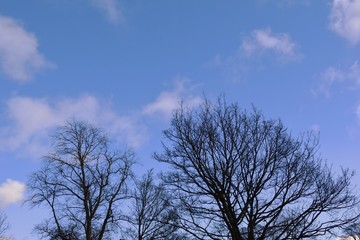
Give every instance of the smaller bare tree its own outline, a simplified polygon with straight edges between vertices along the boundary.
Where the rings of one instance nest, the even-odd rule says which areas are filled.
[[[102,130],[84,122],[72,121],[57,129],[53,139],[53,148],[50,154],[44,157],[42,169],[32,174],[28,183],[29,197],[27,202],[34,206],[47,206],[51,213],[51,217],[35,228],[42,238],[58,240],[74,240],[81,239],[92,240],[111,239],[114,233],[119,227],[120,221],[124,219],[123,208],[124,200],[128,199],[127,188],[127,182],[131,174],[131,167],[134,161],[134,155],[132,151],[126,150],[121,152],[117,151],[111,151],[110,142]]]
[[[180,239],[180,234],[176,225],[179,218],[176,210],[171,204],[171,196],[165,189],[163,184],[156,184],[154,178],[152,170],[146,173],[140,180],[135,180],[135,190],[133,194],[133,203],[131,207],[130,215],[128,219],[129,225],[124,234],[126,239],[151,240],[171,240]]]

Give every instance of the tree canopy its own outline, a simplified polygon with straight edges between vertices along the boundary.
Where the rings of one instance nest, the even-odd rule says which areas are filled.
[[[206,100],[200,108],[190,109],[182,106],[174,113],[170,128],[164,131],[163,152],[154,154],[156,159],[169,165],[170,169],[162,178],[171,189],[177,201],[177,208],[182,217],[179,226],[197,239],[227,239],[240,240],[271,239],[309,239],[334,233],[339,227],[353,223],[359,215],[358,206],[359,199],[352,190],[351,184],[352,172],[346,169],[336,173],[325,163],[318,151],[318,137],[310,132],[297,137],[292,136],[289,130],[278,120],[266,119],[259,110],[242,111],[237,104],[227,104],[225,99],[221,98],[215,103]]]
[[[172,203],[172,197],[165,187],[162,183],[157,184],[155,181],[153,171],[149,171],[140,179],[135,181],[135,188],[132,194],[132,204],[128,222],[130,227],[128,227],[124,235],[126,239],[149,240],[178,240],[187,239],[183,234],[178,231],[177,223],[179,217],[175,208]]]
[[[71,121],[57,129],[52,139],[52,148],[42,161],[41,169],[32,174],[28,182],[28,203],[32,206],[45,206],[49,211],[50,217],[34,228],[42,239],[63,240],[98,240],[119,238],[145,240],[178,240],[182,239],[217,240],[286,240],[315,239],[343,234],[357,238],[359,234],[357,221],[360,216],[359,199],[351,183],[353,172],[347,169],[336,171],[329,167],[319,153],[319,137],[310,131],[294,137],[280,120],[268,119],[254,107],[251,111],[241,110],[237,104],[228,104],[223,97],[214,103],[207,100],[198,108],[188,108],[182,105],[175,111],[169,128],[164,131],[163,150],[154,154],[155,159],[168,165],[168,170],[162,173],[160,181],[156,180],[151,170],[140,179],[132,172],[134,153],[128,149],[116,150],[106,134],[100,129],[86,122]],[[0,214],[0,232],[8,226]]]
[[[113,233],[117,231],[121,220],[124,220],[123,206],[124,200],[129,198],[127,186],[127,182],[132,173],[131,168],[134,161],[134,155],[132,151],[126,149],[122,151],[112,150],[109,140],[102,130],[87,123],[78,121],[72,121],[57,129],[53,137],[53,146],[51,152],[43,158],[42,169],[32,174],[28,184],[28,188],[30,195],[28,202],[33,206],[45,205],[51,212],[51,218],[36,226],[36,231],[45,239],[74,240],[81,239],[92,240],[111,239]]]

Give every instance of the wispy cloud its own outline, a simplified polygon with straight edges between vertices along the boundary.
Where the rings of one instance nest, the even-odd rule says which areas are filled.
[[[327,68],[321,75],[320,83],[318,87],[313,93],[319,93],[323,94],[328,97],[330,97],[332,91],[335,86],[346,84],[346,87],[350,89],[358,89],[360,86],[360,65],[356,60],[353,64],[345,68],[335,67],[332,66]]]
[[[343,67],[338,66],[336,67],[332,66],[327,68],[320,76],[319,84],[316,89],[312,89],[312,93],[315,95],[321,94],[324,95],[328,98],[335,92],[349,93],[351,91],[356,93],[360,92],[360,64],[357,60],[353,64]],[[354,111],[356,116],[360,121],[360,103]]]
[[[207,67],[223,69],[224,78],[236,82],[240,80],[246,79],[248,74],[253,70],[262,70],[272,65],[281,66],[293,62],[299,62],[303,56],[299,50],[299,46],[287,33],[273,33],[271,29],[267,28],[268,29],[257,29],[252,31],[249,35],[244,37],[240,44],[236,49],[234,48],[233,54],[226,56],[219,54],[206,64]]]
[[[24,199],[24,194],[26,189],[26,185],[23,183],[15,180],[9,179],[8,178],[5,182],[0,185],[0,207],[3,208],[9,205],[20,202]]]
[[[93,2],[95,5],[96,6],[105,13],[108,20],[112,23],[116,24],[121,23],[124,19],[123,20],[123,15],[118,3],[117,0],[93,0]]]
[[[23,156],[36,159],[47,153],[49,145],[49,137],[53,131],[57,126],[65,124],[68,120],[73,119],[86,121],[104,129],[116,142],[123,143],[134,148],[138,148],[147,142],[149,135],[148,126],[145,122],[145,118],[161,116],[161,119],[169,120],[173,110],[178,107],[181,100],[187,106],[192,107],[201,103],[202,98],[194,93],[198,86],[190,85],[190,80],[183,78],[177,78],[174,82],[174,86],[171,90],[161,92],[154,102],[145,105],[141,108],[126,115],[117,113],[110,103],[99,99],[91,95],[87,94],[81,96],[77,98],[65,98],[56,100],[44,98],[35,98],[20,96],[15,96],[9,99],[4,106],[5,112],[1,113],[5,118],[3,122],[3,126],[0,126],[0,151],[5,151],[18,152]]]
[[[7,110],[6,114],[9,121],[9,125],[0,129],[0,150],[6,150],[15,151],[21,149],[23,154],[34,157],[38,157],[46,153],[48,144],[48,138],[49,134],[56,126],[64,124],[67,120],[71,119],[84,120],[94,124],[104,129],[116,140],[123,141],[131,147],[137,147],[145,141],[147,135],[146,130],[131,117],[119,115],[111,108],[110,104],[105,103],[90,95],[85,95],[78,98],[70,99],[71,98],[64,99],[54,102],[44,99],[15,96],[8,101],[6,106]]]
[[[37,39],[35,35],[25,30],[18,22],[11,18],[3,16],[0,16],[0,66],[3,73],[4,74],[11,79],[23,82],[31,80],[35,74],[40,71],[53,65],[45,59],[39,52]]]
[[[298,46],[291,38],[288,34],[284,33],[277,33],[279,34],[272,33],[271,29],[259,29],[252,32],[250,37],[246,38],[241,44],[241,48],[247,56],[252,56],[259,53],[270,52],[274,54],[283,61],[288,61],[297,60],[302,56],[298,51]]]
[[[360,40],[360,1],[356,0],[333,0],[331,9],[330,18],[330,29],[339,35],[347,40],[352,44],[357,44]]]
[[[169,91],[164,91],[157,97],[155,101],[146,105],[143,109],[143,114],[152,115],[159,115],[168,119],[176,108],[178,108],[181,101],[187,106],[192,107],[199,105],[203,101],[200,97],[194,94],[194,88],[197,88],[193,86],[188,87],[189,80],[185,78],[180,78],[180,77],[175,80],[174,85],[174,89]]]

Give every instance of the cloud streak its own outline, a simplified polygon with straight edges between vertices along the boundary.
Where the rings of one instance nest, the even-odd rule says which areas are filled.
[[[164,91],[157,97],[155,101],[146,105],[143,109],[143,114],[150,115],[159,115],[167,119],[169,119],[176,108],[178,108],[181,101],[187,106],[194,107],[198,105],[202,102],[201,98],[193,94],[194,87],[187,87],[187,83],[189,83],[189,80],[185,78],[177,78],[174,83],[174,89],[169,91]]]
[[[332,3],[330,17],[330,29],[340,36],[344,38],[352,44],[355,45],[360,41],[360,1],[354,0],[333,0]]]
[[[0,185],[0,207],[3,208],[9,205],[14,204],[20,202],[24,199],[24,194],[26,189],[26,185],[23,183],[15,180],[9,179],[8,178],[5,182]]]
[[[123,21],[123,15],[121,10],[116,0],[93,0],[93,2],[95,5],[96,6],[105,13],[107,18],[110,22],[115,24],[119,23]]]
[[[279,65],[287,64],[291,62],[299,62],[303,56],[299,50],[299,46],[287,33],[273,33],[271,29],[267,28],[268,29],[255,29],[248,35],[244,37],[239,46],[231,55],[225,56],[217,55],[205,65],[208,67],[223,69],[224,77],[231,81],[237,82],[247,78],[247,75],[253,71],[253,69],[264,69],[274,64]]]
[[[137,110],[127,115],[121,115],[114,110],[109,102],[103,101],[89,94],[85,94],[77,98],[66,98],[55,100],[50,100],[46,98],[36,98],[20,96],[14,96],[7,101],[4,107],[5,111],[2,115],[5,116],[4,126],[0,126],[0,151],[7,152],[18,152],[22,158],[24,156],[35,159],[39,158],[48,152],[49,142],[49,135],[51,135],[56,127],[64,124],[71,119],[86,121],[99,127],[105,130],[116,142],[123,143],[133,148],[138,148],[147,142],[149,136],[148,129],[149,126],[145,124],[145,118],[159,116],[163,119],[167,120],[171,117],[172,111],[178,107],[181,100],[186,105],[190,107],[196,106],[202,102],[203,99],[193,93],[197,86],[189,86],[190,80],[183,78],[179,78],[175,80],[173,89],[161,92],[157,98],[152,102]]]
[[[4,75],[13,80],[24,82],[31,80],[36,73],[51,66],[52,64],[46,60],[38,50],[38,44],[36,36],[34,34],[27,31],[17,22],[13,19],[5,16],[0,16],[0,66]]]
[[[282,33],[275,34],[269,29],[261,29],[255,30],[251,33],[251,37],[246,38],[241,44],[241,48],[247,56],[252,56],[258,54],[258,53],[271,52],[275,54],[282,60],[288,61],[291,60],[298,60],[301,56],[297,49],[297,44],[292,40],[288,34]]]
[[[330,97],[331,93],[332,90],[335,85],[347,84],[348,85],[350,89],[358,89],[360,86],[360,65],[358,61],[355,61],[353,64],[346,68],[334,67],[333,66],[329,67],[322,73],[320,83],[318,88],[316,92],[317,92],[321,93],[326,95],[324,96]]]
[[[66,98],[55,102],[51,102],[44,98],[33,98],[17,96],[10,99],[6,105],[7,112],[6,114],[10,124],[6,127],[0,128],[0,150],[5,151],[16,151],[20,149],[23,154],[37,158],[46,153],[48,144],[48,136],[55,127],[64,124],[68,119],[84,120],[102,128],[109,133],[111,137],[127,144],[132,147],[137,147],[143,143],[146,139],[147,134],[145,129],[133,118],[129,116],[121,116],[114,111],[109,104],[105,103],[90,95],[84,95],[78,98]]]

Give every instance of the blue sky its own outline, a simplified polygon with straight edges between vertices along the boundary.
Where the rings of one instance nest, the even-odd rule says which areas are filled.
[[[47,152],[49,144],[49,135],[57,125],[63,124],[69,118],[85,120],[105,129],[117,143],[135,148],[139,163],[135,170],[140,173],[152,167],[158,170],[162,167],[151,158],[151,153],[160,149],[161,131],[168,126],[172,111],[182,99],[189,106],[198,106],[204,94],[210,99],[215,99],[221,94],[225,94],[229,102],[236,101],[242,108],[250,108],[252,103],[270,118],[280,118],[294,135],[310,130],[319,132],[322,156],[337,170],[340,165],[360,172],[360,0],[234,0],[224,1],[206,0],[190,1],[158,0],[154,1],[142,0],[129,1],[117,0],[0,0],[0,208],[7,214],[12,227],[9,233],[18,239],[37,239],[30,233],[34,224],[41,221],[45,213],[44,209],[30,209],[21,205],[26,190],[24,184],[29,174],[39,168],[41,156]],[[354,179],[355,185],[360,178],[358,174]]]

